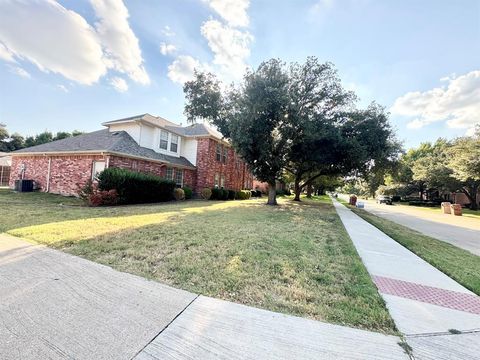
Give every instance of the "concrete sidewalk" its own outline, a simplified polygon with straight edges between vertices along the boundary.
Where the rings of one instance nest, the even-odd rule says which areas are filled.
[[[399,337],[386,335],[289,316],[197,295],[129,274],[119,272],[102,265],[41,246],[32,245],[17,238],[0,234],[0,359],[133,359],[268,359],[373,359],[380,360],[409,358],[398,344]]]
[[[413,354],[418,359],[480,359],[480,298],[411,252],[335,200],[334,205],[361,258],[384,299],[391,314],[399,330],[406,335],[407,341],[413,349]],[[463,332],[466,334],[454,335],[450,332]]]

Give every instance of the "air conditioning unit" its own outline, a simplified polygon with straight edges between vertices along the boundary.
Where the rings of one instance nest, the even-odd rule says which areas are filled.
[[[31,192],[33,191],[33,187],[34,181],[32,180],[15,180],[14,189],[15,191],[20,192]]]

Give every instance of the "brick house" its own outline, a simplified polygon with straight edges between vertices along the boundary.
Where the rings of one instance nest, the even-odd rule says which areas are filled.
[[[76,195],[79,187],[86,183],[104,169],[110,167],[124,168],[157,175],[176,181],[178,187],[189,186],[196,192],[206,187],[211,188],[215,186],[236,190],[252,188],[254,179],[246,165],[219,132],[205,124],[199,124],[183,127],[162,118],[146,114],[102,123],[105,129],[12,152],[12,160],[9,186],[13,188],[16,179],[33,179],[41,191],[65,195]]]

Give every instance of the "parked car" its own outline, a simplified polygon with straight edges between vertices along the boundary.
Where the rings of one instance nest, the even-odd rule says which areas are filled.
[[[376,203],[381,204],[393,205],[392,204],[392,197],[387,195],[381,195],[377,197],[376,202]]]

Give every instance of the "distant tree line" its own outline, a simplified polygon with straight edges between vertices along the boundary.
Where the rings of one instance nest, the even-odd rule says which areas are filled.
[[[380,172],[372,173],[367,178],[350,178],[340,191],[347,193],[353,193],[364,196],[383,195],[395,195],[403,198],[416,197],[422,200],[440,200],[442,194],[447,194],[451,192],[460,192],[466,195],[470,202],[471,210],[477,210],[479,206],[475,196],[480,190],[480,127],[477,127],[476,133],[472,136],[465,136],[450,140],[440,138],[433,142],[422,143],[419,147],[410,149],[403,154],[396,162],[385,168]]]
[[[54,134],[54,133],[47,131],[38,134],[33,136],[28,136],[24,137],[18,133],[14,133],[10,134],[4,125],[0,123],[0,152],[9,152],[29,147],[67,138],[83,134],[83,132],[76,130],[69,132],[61,131]]]

